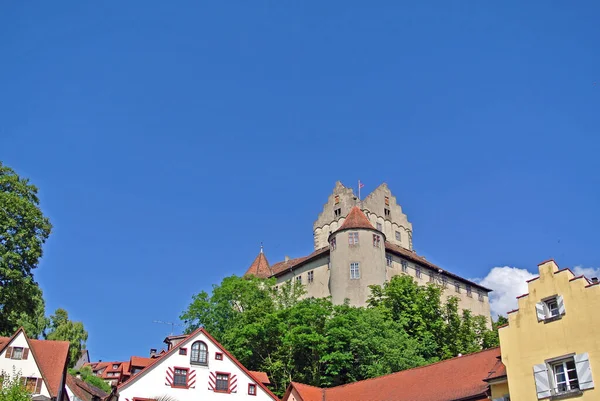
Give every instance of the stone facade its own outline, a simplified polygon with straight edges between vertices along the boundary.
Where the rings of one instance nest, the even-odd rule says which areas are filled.
[[[382,184],[363,200],[359,200],[352,190],[338,181],[313,226],[314,244],[315,251],[310,255],[269,265],[262,251],[246,273],[266,277],[276,277],[278,285],[294,279],[305,286],[307,297],[331,297],[334,304],[342,304],[347,298],[351,305],[364,306],[370,294],[369,285],[381,285],[396,275],[404,274],[413,277],[418,284],[436,283],[445,287],[444,296],[458,296],[460,309],[469,309],[476,315],[490,316],[489,294],[490,290],[432,264],[413,250],[412,225],[386,184]]]

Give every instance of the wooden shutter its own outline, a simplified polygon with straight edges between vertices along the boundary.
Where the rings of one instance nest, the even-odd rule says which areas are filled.
[[[546,316],[545,310],[545,306],[543,302],[540,302],[536,304],[536,311],[538,322],[541,321],[545,320]]]
[[[24,348],[23,351],[22,355],[22,359],[24,360],[28,359],[29,350],[28,348]]]
[[[533,369],[534,373],[534,377],[537,391],[537,395],[538,399],[546,398],[551,396],[550,383],[549,385],[548,368],[544,362],[543,364],[534,365]]]
[[[565,315],[566,311],[564,303],[564,300],[562,296],[558,295],[557,298],[557,302],[559,313],[559,315]]]
[[[576,367],[577,375],[579,383],[579,387],[581,390],[585,390],[594,388],[594,384],[590,365],[589,361],[589,357],[588,353],[574,355],[574,359]]]
[[[38,377],[36,385],[35,394],[40,394],[41,392],[42,385],[43,379]]]
[[[12,352],[13,348],[12,347],[8,347],[6,350],[5,357],[7,358],[11,358],[12,356]]]

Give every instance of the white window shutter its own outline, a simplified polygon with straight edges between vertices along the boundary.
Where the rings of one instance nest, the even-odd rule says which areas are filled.
[[[544,362],[543,364],[534,365],[533,369],[534,373],[534,377],[537,391],[537,395],[538,399],[546,398],[551,396],[550,383],[549,385],[548,368]]]
[[[546,317],[545,306],[543,302],[540,302],[536,304],[536,311],[538,322],[541,321],[545,320]]]
[[[557,298],[557,302],[559,313],[559,315],[565,315],[566,311],[564,303],[564,300],[562,296],[558,295]]]
[[[579,386],[581,390],[585,390],[594,388],[594,384],[592,376],[592,373],[589,361],[589,357],[588,353],[582,353],[574,356]]]

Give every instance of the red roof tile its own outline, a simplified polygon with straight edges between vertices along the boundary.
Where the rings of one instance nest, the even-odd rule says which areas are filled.
[[[92,401],[94,396],[102,398],[106,397],[108,394],[100,389],[85,382],[71,375],[66,375],[66,383],[69,388],[74,394],[78,398],[83,401]]]
[[[268,377],[267,373],[258,371],[249,371],[255,379],[257,381],[262,383],[266,385],[271,383]]]
[[[484,381],[497,366],[500,354],[500,348],[495,348],[476,353],[454,358],[418,368],[411,369],[380,377],[331,388],[323,389],[294,383],[290,386],[297,390],[303,401],[416,401],[449,401],[465,399],[486,400],[487,396],[488,384]],[[319,391],[324,395],[319,399]]]
[[[283,399],[284,401],[288,399],[292,388],[296,390],[297,394],[302,398],[298,401],[323,401],[325,398],[324,389],[312,386],[294,382],[292,382],[285,395]]]
[[[349,213],[346,218],[343,224],[339,227],[338,231],[349,229],[375,229],[370,222],[366,216],[358,206],[354,206]]]
[[[130,361],[130,365],[132,366],[139,367],[145,367],[149,365],[153,360],[152,358],[140,357],[136,356],[132,356]]]
[[[266,257],[263,252],[262,247],[260,252],[246,272],[245,275],[254,275],[261,278],[266,278],[271,276],[272,272]]]

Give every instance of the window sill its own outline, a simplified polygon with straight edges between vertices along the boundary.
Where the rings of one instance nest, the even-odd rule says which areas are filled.
[[[556,316],[550,317],[543,320],[544,324],[550,323],[558,320],[562,319],[562,315],[558,315]]]
[[[214,392],[217,393],[222,393],[229,394],[232,392],[229,390],[216,390],[215,388]]]
[[[584,393],[580,390],[571,390],[569,391],[553,395],[550,398],[550,400],[560,400],[568,398],[575,397],[582,395]]]
[[[192,361],[190,361],[190,364],[193,365],[197,366],[208,367],[208,363],[204,363]]]

